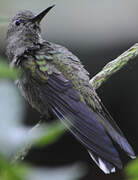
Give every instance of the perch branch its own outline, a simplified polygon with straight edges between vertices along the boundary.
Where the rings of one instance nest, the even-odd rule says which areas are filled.
[[[92,85],[95,90],[99,88],[103,83],[107,81],[110,77],[121,69],[132,60],[138,56],[138,43],[134,45],[129,49],[114,60],[109,62],[109,63],[104,66],[103,69],[90,80],[90,84]]]
[[[104,82],[114,74],[117,72],[132,60],[138,56],[138,43],[134,45],[129,49],[114,60],[110,62],[106,65],[105,65],[103,69],[90,80],[90,84],[92,85],[95,90],[99,88]],[[18,160],[23,160],[25,156],[26,156],[28,152],[31,147],[31,145],[29,144],[25,144],[23,149],[22,149],[13,157],[13,161],[16,162]],[[33,131],[37,128],[41,126],[40,122],[39,124],[33,127],[31,131],[33,130]]]
[[[19,160],[24,160],[25,156],[27,155],[33,144],[29,142],[29,143],[26,141],[21,149],[15,154],[11,160],[11,163],[14,163],[18,161]],[[29,130],[29,134],[27,135],[31,135],[30,134],[35,132],[36,130],[36,129],[40,128],[41,124],[42,126],[41,121],[39,121],[34,127],[33,126],[31,130]]]

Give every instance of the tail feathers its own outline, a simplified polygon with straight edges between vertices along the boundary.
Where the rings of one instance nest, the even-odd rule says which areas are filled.
[[[106,128],[105,128],[107,132],[111,137],[120,147],[120,148],[124,150],[129,157],[133,159],[136,158],[135,154],[131,146],[128,142],[126,138],[122,135],[117,132],[105,119],[106,123]]]
[[[116,167],[112,164],[109,162],[108,162],[105,160],[101,158],[94,153],[88,150],[88,152],[90,155],[90,156],[102,171],[106,174],[108,174],[116,172]],[[122,168],[122,164],[119,168],[121,169]]]
[[[112,139],[113,140],[120,146],[122,150],[124,150],[129,157],[133,159],[136,158],[135,154],[132,147],[131,146],[128,142],[127,140],[118,126],[109,113],[101,102],[100,103],[101,107],[102,106],[103,111],[101,112],[97,112],[97,114],[94,116],[97,116],[97,119],[103,126]],[[98,114],[98,117],[97,115]]]
[[[120,146],[127,154],[131,159],[135,159],[136,157],[134,152],[132,148],[126,139],[127,138],[125,138],[122,136],[121,136],[118,134],[117,138],[113,140],[117,141],[115,142],[118,143]]]

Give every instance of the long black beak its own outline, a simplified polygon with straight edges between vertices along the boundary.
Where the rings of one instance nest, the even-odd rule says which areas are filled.
[[[35,23],[36,22],[39,24],[44,17],[55,5],[53,5],[49,7],[34,17],[35,18],[30,19],[30,21]]]

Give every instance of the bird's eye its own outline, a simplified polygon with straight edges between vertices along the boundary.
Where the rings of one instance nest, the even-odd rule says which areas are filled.
[[[22,23],[21,22],[20,20],[16,20],[15,23],[16,26],[18,26]]]

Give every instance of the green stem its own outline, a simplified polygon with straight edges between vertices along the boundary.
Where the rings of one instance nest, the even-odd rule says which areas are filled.
[[[110,77],[121,69],[126,65],[132,60],[138,56],[138,43],[134,45],[129,49],[114,60],[110,62],[106,65],[103,68],[103,69],[90,80],[90,84],[92,85],[95,90],[99,88],[103,83],[107,81]]]

